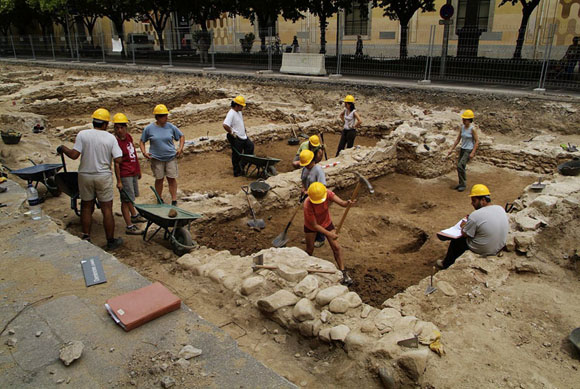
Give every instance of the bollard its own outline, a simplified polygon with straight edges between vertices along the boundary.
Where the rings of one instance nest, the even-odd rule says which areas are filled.
[[[17,59],[17,57],[14,43],[12,34],[11,33],[10,38],[11,42],[14,56],[14,59]]]

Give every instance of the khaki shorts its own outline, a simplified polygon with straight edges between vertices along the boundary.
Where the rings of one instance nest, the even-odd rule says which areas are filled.
[[[163,179],[164,177],[173,178],[178,178],[178,172],[177,157],[169,161],[162,161],[151,158],[151,169],[155,179]]]
[[[80,197],[82,201],[92,201],[96,199],[100,202],[108,202],[113,200],[113,181],[112,174],[88,174],[78,173],[78,181]]]

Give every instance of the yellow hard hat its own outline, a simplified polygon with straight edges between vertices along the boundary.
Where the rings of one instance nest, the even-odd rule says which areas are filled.
[[[93,112],[92,118],[95,119],[107,122],[111,121],[110,120],[110,115],[109,111],[103,108],[100,108]]]
[[[318,136],[317,135],[313,135],[309,137],[309,142],[312,146],[317,147],[321,146],[320,145],[320,140]]]
[[[168,115],[169,113],[168,109],[167,108],[164,104],[160,104],[154,107],[153,114],[156,115]]]
[[[309,197],[311,202],[315,204],[320,204],[324,202],[326,200],[327,196],[327,191],[325,185],[319,182],[314,182],[309,186],[308,191],[308,195]]]
[[[310,150],[306,149],[306,150],[301,151],[300,156],[299,154],[300,166],[302,166],[303,167],[308,165],[309,164],[310,164],[314,157],[314,153]]]
[[[127,116],[122,113],[118,113],[113,116],[113,123],[118,124],[127,124],[129,121],[127,117]]]
[[[482,184],[477,184],[473,186],[469,195],[470,197],[489,196],[490,194],[488,187]]]
[[[351,95],[347,95],[343,101],[346,102],[350,103],[354,103],[355,102],[355,98]]]
[[[474,119],[474,114],[472,110],[468,109],[466,109],[461,116],[462,119]]]
[[[233,101],[235,103],[244,107],[246,106],[245,98],[243,96],[239,95],[240,96],[235,97]]]

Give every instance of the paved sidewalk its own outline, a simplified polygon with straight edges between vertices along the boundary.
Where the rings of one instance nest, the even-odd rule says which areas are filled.
[[[22,214],[21,204],[25,199],[25,191],[13,182],[8,181],[8,192],[0,194],[0,202],[8,204],[6,208],[0,208],[0,230],[2,254],[0,258],[0,331],[13,318],[0,337],[0,387],[36,388],[53,387],[60,383],[76,388],[97,388],[126,386],[130,381],[130,363],[141,360],[152,361],[151,356],[168,351],[176,355],[186,343],[203,350],[202,355],[191,360],[191,379],[196,384],[183,384],[178,378],[176,387],[257,388],[290,388],[295,386],[250,356],[240,351],[232,338],[185,306],[127,333],[114,323],[105,310],[104,303],[106,299],[150,284],[147,280],[106,252],[61,230],[47,216],[36,222]],[[90,256],[98,256],[102,261],[108,283],[86,288],[79,261]],[[59,349],[62,344],[74,340],[82,341],[85,347],[81,358],[67,367],[59,360]],[[157,371],[158,378],[172,375],[173,366],[167,372]],[[11,338],[18,340],[12,348],[5,343]]]

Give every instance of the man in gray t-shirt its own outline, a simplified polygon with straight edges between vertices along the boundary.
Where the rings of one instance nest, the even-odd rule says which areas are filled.
[[[477,184],[472,187],[470,195],[472,205],[476,210],[469,215],[467,220],[461,224],[462,236],[459,238],[451,240],[445,259],[437,261],[437,265],[442,268],[447,268],[452,265],[459,256],[468,249],[478,254],[485,256],[496,254],[505,246],[509,229],[509,225],[506,213],[502,207],[497,205],[491,205],[491,199],[489,190],[485,185]]]

